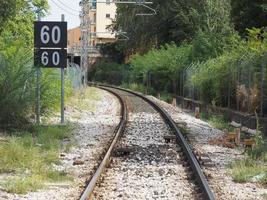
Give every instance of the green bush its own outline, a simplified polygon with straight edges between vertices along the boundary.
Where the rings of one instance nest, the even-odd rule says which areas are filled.
[[[21,43],[13,43],[3,51],[0,51],[0,128],[20,127],[29,121],[29,118],[34,115],[36,98],[36,68],[33,67],[33,61],[32,50],[21,47]],[[60,94],[61,89],[60,78],[60,74],[58,69],[42,69],[41,82],[41,114],[44,115],[59,108],[60,104]],[[66,77],[65,86],[65,93],[66,99],[72,94],[72,88],[69,80]]]
[[[21,48],[17,48],[10,56],[1,54],[0,57],[0,127],[5,127],[21,125],[26,121],[27,115],[33,111],[34,97],[34,70],[32,67],[32,62],[31,58],[30,53]]]
[[[127,81],[128,77],[129,70],[127,65],[122,65],[117,63],[106,61],[108,60],[104,60],[95,65],[91,72],[89,74],[89,79],[96,82],[109,83],[109,84],[118,85],[122,84],[125,81]]]

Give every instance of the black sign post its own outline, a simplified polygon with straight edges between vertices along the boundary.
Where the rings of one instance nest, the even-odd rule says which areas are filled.
[[[36,119],[38,125],[40,122],[40,68],[61,68],[61,123],[64,123],[64,70],[67,66],[67,22],[64,22],[64,15],[62,15],[61,22],[46,22],[48,21],[41,22],[38,16],[38,21],[34,23],[34,48],[35,46],[34,55],[34,64],[37,68],[37,109]]]

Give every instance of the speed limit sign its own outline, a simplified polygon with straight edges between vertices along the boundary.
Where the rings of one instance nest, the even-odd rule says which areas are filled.
[[[67,22],[43,22],[39,21],[34,23],[34,31],[35,29],[34,36],[34,46],[37,48],[46,48],[44,47],[53,48],[66,48],[67,46]]]
[[[61,123],[64,124],[64,73],[67,66],[67,22],[64,22],[65,17],[63,14],[61,17],[61,22],[53,22],[41,21],[41,17],[42,16],[38,15],[38,21],[34,22],[34,65],[37,67],[36,74],[36,123],[40,125],[40,116],[41,108],[40,104],[41,96],[41,67],[48,68],[60,68],[61,74]]]
[[[35,66],[38,66],[48,68],[65,68],[67,64],[67,53],[65,49],[67,46],[67,22],[51,22],[39,21],[34,23],[34,42],[35,52],[34,54]]]
[[[36,49],[35,52],[34,66],[42,66],[48,68],[66,68],[67,64],[67,51],[64,49]]]

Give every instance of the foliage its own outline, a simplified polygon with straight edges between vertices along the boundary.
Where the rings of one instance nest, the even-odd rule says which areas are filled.
[[[232,102],[237,95],[236,81],[238,74],[241,71],[246,70],[242,67],[249,65],[252,69],[254,77],[254,83],[259,83],[261,79],[259,75],[261,72],[261,66],[264,55],[267,49],[266,44],[259,41],[255,36],[258,30],[250,30],[249,33],[251,35],[247,42],[240,41],[240,45],[233,48],[229,51],[215,58],[207,60],[208,61],[197,64],[197,72],[192,78],[193,82],[200,91],[201,99],[207,103],[212,103],[210,102],[215,101],[217,105],[226,106],[228,103],[226,97],[230,98]],[[255,89],[254,91],[251,84],[248,92],[247,92],[249,96],[247,97],[248,101],[246,107],[252,108],[253,100],[253,95],[258,95]],[[250,108],[249,112],[254,112],[254,110]],[[246,87],[250,86],[245,82]],[[247,65],[243,65],[244,62]],[[242,64],[240,67],[240,62]]]
[[[12,1],[0,0],[0,11],[5,11],[0,13],[0,22],[5,22],[0,24],[0,50],[1,48],[1,43],[8,43],[11,39],[11,41],[15,40],[19,40],[23,41],[27,45],[33,45],[33,35],[32,26],[33,22],[36,18],[37,11],[42,17],[48,9],[48,0],[28,0],[30,1],[20,0]],[[7,9],[10,12],[6,12]]]
[[[4,0],[0,0],[0,24],[4,25],[4,23],[13,16],[14,16],[16,7],[16,2],[14,1]],[[2,28],[2,26],[0,29],[1,32]]]
[[[172,103],[173,98],[172,97],[171,95],[167,93],[162,93],[164,94],[160,94],[160,99],[168,103]]]
[[[234,24],[237,31],[242,35],[246,35],[246,29],[249,28],[260,28],[266,26],[267,26],[267,20],[266,22],[267,14],[267,2],[264,0],[251,1],[249,0],[232,0],[231,3],[232,8],[231,13]]]
[[[157,91],[166,91],[175,92],[177,85],[177,76],[189,62],[188,60],[190,55],[191,46],[186,44],[181,45],[179,48],[174,44],[167,44],[159,49],[153,49],[143,56],[137,54],[133,57],[131,61],[132,71],[132,78],[136,81],[144,82],[145,83],[149,81],[151,86]]]
[[[90,73],[90,75],[89,79],[93,81],[100,82],[104,82],[117,85],[121,84],[124,80],[127,80],[128,74],[128,66],[126,65],[122,65],[117,63],[111,62],[109,62],[105,60],[101,60],[92,70]]]
[[[224,116],[216,115],[211,115],[208,120],[209,123],[214,127],[221,130],[228,130],[230,129],[230,125],[229,124],[223,117]]]
[[[145,93],[146,89],[145,88],[142,84],[133,83],[129,84],[123,83],[121,86],[121,87],[129,89],[135,91],[143,93]]]
[[[134,7],[129,5],[118,5],[116,22],[113,26],[113,29],[119,31],[124,30],[130,39],[125,43],[119,42],[121,50],[126,57],[136,53],[144,54],[151,48],[157,48],[164,44],[174,42],[178,45],[182,44],[185,41],[191,42],[197,34],[201,33],[212,35],[213,42],[220,41],[217,45],[221,44],[224,45],[223,40],[228,37],[233,31],[230,21],[230,0],[189,0],[170,0],[166,1],[154,0],[152,6],[157,12],[157,14],[153,16],[136,16],[136,14],[149,12],[149,10],[141,6]]]
[[[121,50],[121,43],[104,43],[106,44],[101,44],[100,48],[100,52],[103,57],[108,58],[109,61],[112,62],[120,63],[121,64],[124,59],[124,56]]]
[[[56,171],[52,168],[52,164],[56,164],[59,160],[58,152],[66,147],[66,144],[62,143],[62,140],[67,138],[71,139],[72,126],[54,126],[42,127],[37,126],[35,127],[30,127],[26,132],[12,133],[12,137],[8,138],[8,141],[4,143],[0,143],[0,173],[8,173],[8,177],[0,183],[3,188],[8,192],[23,193],[30,191],[35,191],[40,188],[44,187],[44,181],[58,181],[69,180],[69,179],[64,172]]]

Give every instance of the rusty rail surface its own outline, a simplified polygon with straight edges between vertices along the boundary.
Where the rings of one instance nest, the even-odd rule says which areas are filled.
[[[80,200],[85,200],[89,198],[93,193],[93,191],[97,182],[101,176],[102,173],[106,167],[110,160],[110,157],[113,151],[116,144],[123,132],[127,121],[127,108],[124,101],[123,100],[118,94],[106,88],[100,87],[98,87],[109,92],[116,96],[119,100],[121,105],[121,118],[120,122],[115,131],[115,135],[111,143],[109,148],[100,164],[94,174],[91,178],[87,186],[83,192],[80,198]]]

